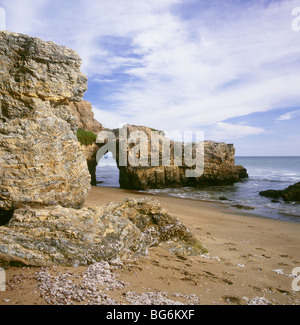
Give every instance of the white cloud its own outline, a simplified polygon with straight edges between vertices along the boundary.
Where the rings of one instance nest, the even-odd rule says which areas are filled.
[[[299,91],[300,77],[295,68],[295,64],[299,51],[297,34],[290,30],[290,12],[292,2],[273,3],[267,8],[255,6],[247,11],[247,15],[235,16],[236,20],[230,21],[230,17],[226,17],[226,24],[220,29],[205,25],[206,17],[199,15],[199,21],[184,21],[169,11],[161,12],[152,12],[142,18],[147,22],[147,28],[139,28],[130,31],[135,53],[142,56],[125,72],[134,77],[133,80],[121,85],[117,93],[113,93],[110,97],[113,109],[116,110],[116,119],[130,112],[129,123],[138,123],[166,129],[188,129],[216,123],[230,118],[293,105],[299,103],[300,97]]]
[[[41,15],[41,11],[45,5],[50,1],[48,0],[32,0],[28,1],[24,0],[11,0],[9,1],[0,1],[0,6],[4,8],[6,13],[6,29],[15,32],[23,33],[32,35],[43,26],[43,15]]]
[[[284,114],[280,116],[275,120],[279,121],[290,120],[294,118],[300,117],[300,109],[298,110],[292,111]]]
[[[262,128],[244,125],[236,125],[228,123],[220,122],[213,127],[211,129],[205,136],[206,140],[207,139],[218,141],[232,140],[244,137],[245,136],[262,134],[266,131]]]
[[[123,117],[117,116],[115,112],[110,112],[99,108],[94,106],[93,109],[94,116],[97,121],[104,121],[103,126],[106,128],[108,128],[112,129],[121,127],[125,124],[127,124],[127,121],[125,117],[123,121],[122,118]]]
[[[6,12],[4,8],[0,7],[0,30],[6,30]]]
[[[299,86],[300,78],[297,67],[299,66],[299,34],[291,30],[291,11],[297,4],[298,0],[273,2],[268,6],[263,5],[264,1],[233,6],[231,1],[225,3],[221,1],[214,6],[205,1],[193,2],[203,8],[191,14],[189,19],[184,18],[178,8],[188,5],[186,1],[174,0],[109,0],[78,0],[74,1],[46,0],[12,0],[5,2],[0,0],[0,6],[6,7],[8,15],[8,26],[15,31],[27,33],[71,47],[78,51],[83,59],[83,70],[90,80],[97,80],[97,86],[106,88],[105,102],[109,106],[103,105],[103,92],[93,99],[94,110],[97,119],[107,127],[118,127],[120,122],[145,125],[169,131],[199,129],[212,126],[211,134],[221,140],[228,135],[238,137],[259,133],[263,130],[254,126],[234,125],[222,122],[227,119],[284,107],[293,107],[300,102]],[[108,45],[106,40],[115,40]]]

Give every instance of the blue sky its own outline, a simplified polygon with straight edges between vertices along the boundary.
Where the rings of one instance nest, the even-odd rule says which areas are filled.
[[[95,116],[105,127],[115,128],[124,123],[143,125],[164,130],[171,133],[175,131],[204,131],[206,139],[234,143],[237,155],[300,155],[300,31],[293,30],[292,26],[298,25],[297,16],[292,15],[293,8],[300,7],[300,0],[253,0],[249,1],[241,0],[86,0],[0,0],[0,7],[5,9],[7,30],[28,34],[75,49],[83,59],[82,70],[88,77],[88,90],[83,98],[92,103]]]

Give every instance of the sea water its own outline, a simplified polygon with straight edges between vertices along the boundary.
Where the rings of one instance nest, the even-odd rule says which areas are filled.
[[[120,187],[119,182],[119,170],[117,166],[116,162],[112,156],[108,154],[106,154],[99,162],[96,169],[96,174],[97,186],[106,187]]]
[[[280,202],[274,202],[270,199],[259,195],[259,192],[270,189],[281,190],[300,181],[300,157],[236,157],[236,165],[243,165],[247,170],[249,177],[233,185],[208,187],[204,188],[196,188],[188,187],[171,189],[158,189],[145,191],[146,193],[201,200],[207,200],[219,202],[221,201],[230,206],[239,205],[245,210],[238,210],[264,217],[300,222],[300,204],[295,202],[285,202],[278,200]],[[106,186],[119,187],[118,179],[119,175],[118,169],[115,163],[115,166],[105,166],[97,168],[97,179],[104,181],[98,186]],[[224,196],[228,200],[219,200]]]

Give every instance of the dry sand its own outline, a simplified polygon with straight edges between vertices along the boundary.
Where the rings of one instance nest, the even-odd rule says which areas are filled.
[[[223,305],[234,304],[261,304],[284,305],[300,304],[300,291],[292,291],[292,281],[297,285],[297,279],[292,278],[292,270],[296,267],[300,267],[300,223],[274,220],[236,212],[221,204],[192,200],[155,196],[168,211],[177,217],[198,237],[209,253],[201,256],[181,257],[172,255],[162,246],[149,249],[149,255],[142,258],[112,267],[100,263],[92,272],[85,267],[74,268],[68,267],[52,268],[46,271],[40,268],[9,268],[6,272],[6,291],[0,293],[0,305],[40,305],[62,303],[85,304],[89,303],[112,304],[171,304],[175,303],[208,305],[219,304]],[[112,188],[93,187],[85,205],[92,206],[106,204],[112,201],[120,201],[128,197],[139,198],[146,196],[141,193]],[[52,290],[52,298],[43,285],[51,273],[52,286],[56,280],[56,291]],[[102,277],[96,290],[91,290],[91,284],[95,284],[95,271],[106,277],[104,282]],[[112,290],[104,290],[110,286]]]

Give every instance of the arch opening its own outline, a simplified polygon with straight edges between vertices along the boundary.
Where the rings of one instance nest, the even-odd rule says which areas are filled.
[[[116,160],[113,156],[112,152],[106,152],[101,159],[100,159],[96,168],[96,185],[100,187],[120,187],[120,183],[119,180],[120,174],[119,169],[117,165]]]

